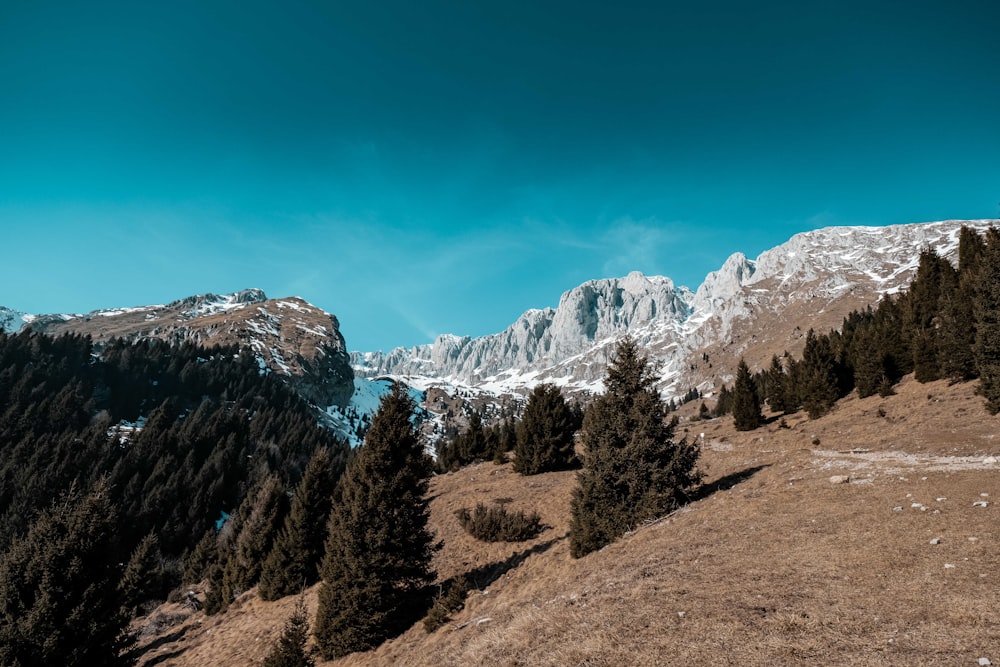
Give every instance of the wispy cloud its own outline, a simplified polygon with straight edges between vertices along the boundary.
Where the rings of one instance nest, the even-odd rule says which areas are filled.
[[[653,218],[638,220],[623,218],[616,221],[606,229],[600,238],[606,254],[603,270],[606,276],[620,276],[636,270],[650,273],[662,271],[660,264],[660,258],[665,250],[677,242],[677,234],[670,230],[669,226]]]

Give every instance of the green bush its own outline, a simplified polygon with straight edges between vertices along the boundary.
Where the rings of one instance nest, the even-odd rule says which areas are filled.
[[[526,514],[522,511],[508,512],[502,504],[489,507],[479,502],[471,512],[467,507],[456,511],[456,516],[464,529],[471,535],[479,540],[491,542],[517,542],[532,539],[541,531],[541,519],[537,513]]]

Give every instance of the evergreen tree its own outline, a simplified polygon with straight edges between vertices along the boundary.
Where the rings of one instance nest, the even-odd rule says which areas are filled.
[[[135,662],[122,654],[135,639],[128,631],[129,616],[123,610],[123,601],[118,589],[121,554],[116,535],[117,513],[110,500],[107,486],[102,480],[86,495],[73,488],[38,517],[25,536],[14,541],[0,559],[0,664],[26,667],[56,665],[87,667],[94,665],[127,665]]]
[[[936,332],[938,340],[940,374],[954,381],[972,380],[976,375],[973,349],[975,342],[975,320],[973,312],[973,301],[972,286],[968,280],[962,281],[960,272],[948,266],[942,271]]]
[[[289,512],[270,553],[263,566],[259,586],[259,594],[263,600],[273,600],[295,593],[318,580],[318,567],[323,555],[324,529],[329,517],[335,480],[328,451],[324,448],[316,452],[307,466],[302,480],[296,489]]]
[[[985,253],[986,245],[984,238],[977,230],[964,226],[960,229],[959,242],[959,271],[963,280],[968,280],[974,283],[977,279],[982,258]]]
[[[216,564],[218,557],[217,535],[215,529],[208,529],[185,560],[185,567],[182,578],[183,583],[197,584],[207,577],[212,566]]]
[[[943,359],[942,372],[952,380],[961,381],[974,379],[978,374],[975,355],[976,337],[976,319],[975,314],[976,288],[985,248],[983,237],[974,229],[964,226],[960,229],[959,248],[958,285],[950,299],[942,290],[941,314],[943,335],[942,352]]]
[[[564,399],[559,388],[551,384],[542,384],[535,387],[530,396],[521,421],[518,425],[513,469],[525,476],[570,468],[578,461],[574,451],[574,436],[580,425],[574,412]]]
[[[941,297],[943,274],[953,268],[932,249],[925,249],[921,252],[917,273],[904,298],[904,335],[908,336],[913,357],[913,366],[915,377],[919,382],[927,382],[939,379],[941,375],[941,368],[937,324]]]
[[[883,355],[877,340],[874,324],[859,328],[854,338],[854,372],[855,388],[860,399],[873,395],[878,391],[886,375],[885,365]]]
[[[269,475],[258,487],[255,493],[249,494],[238,512],[240,519],[232,551],[224,571],[224,593],[229,599],[233,599],[256,584],[259,578],[264,560],[271,549],[272,543],[284,516],[287,499],[283,486],[276,476]]]
[[[493,443],[494,454],[493,459],[494,463],[501,465],[507,462],[507,453],[516,449],[517,445],[517,429],[514,420],[504,413],[501,422],[489,429]],[[582,421],[582,413],[574,406],[572,406],[573,415],[578,424]]]
[[[992,414],[1000,413],[1000,231],[992,227],[986,233],[986,242],[977,273],[974,308],[976,322],[975,345],[975,354],[976,366],[980,380],[977,390],[986,400],[987,410]]]
[[[720,417],[732,413],[733,396],[732,391],[724,385],[720,390],[713,413],[715,417]]]
[[[605,383],[606,391],[586,408],[583,427],[584,466],[577,476],[577,485],[572,495],[570,539],[572,556],[579,557],[604,546],[628,530],[648,520],[672,511],[686,500],[689,492],[701,479],[696,467],[699,451],[697,444],[673,440],[676,420],[667,420],[667,407],[654,387],[655,377],[646,357],[641,355],[634,340],[627,336],[617,344],[613,361],[609,366]]]
[[[767,371],[768,377],[766,396],[767,402],[772,412],[779,412],[783,413],[787,411],[786,388],[786,375],[780,359],[777,355],[773,355],[769,370]]]
[[[308,654],[306,650],[309,629],[308,616],[304,599],[300,597],[292,614],[286,622],[281,635],[269,654],[265,658],[263,667],[314,667],[315,662]]]
[[[875,337],[874,345],[878,356],[882,359],[883,371],[889,384],[895,384],[906,374],[913,370],[913,359],[903,333],[903,304],[887,295],[881,299],[875,312],[873,321]]]
[[[800,367],[800,393],[803,406],[811,419],[819,418],[828,412],[838,398],[838,379],[836,371],[836,361],[828,336],[817,336],[811,328],[808,333]]]
[[[758,428],[763,422],[763,416],[761,412],[761,403],[757,389],[746,363],[742,358],[739,363],[733,392],[732,407],[735,428],[739,431],[746,431]]]
[[[133,552],[122,576],[118,586],[122,599],[123,610],[130,618],[138,614],[142,602],[158,598],[163,592],[165,576],[157,538],[154,533],[149,533],[139,544]]]
[[[437,447],[437,468],[443,472],[447,472],[472,463],[496,458],[496,453],[492,450],[500,444],[491,442],[483,423],[482,415],[478,410],[473,410],[469,417],[469,423],[466,429],[449,440],[443,440]]]
[[[331,514],[325,554],[321,569],[322,580],[314,632],[319,653],[327,659],[373,648],[402,629],[411,619],[403,618],[406,612],[419,604],[424,587],[435,578],[429,564],[436,545],[428,528],[429,502],[426,496],[431,468],[431,462],[411,421],[414,405],[398,383],[383,399],[362,445],[341,479]]]

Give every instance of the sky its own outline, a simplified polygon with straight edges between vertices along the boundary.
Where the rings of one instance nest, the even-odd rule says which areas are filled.
[[[75,312],[167,302],[195,294],[259,287],[272,297],[299,296],[337,316],[350,349],[373,350],[431,342],[438,334],[483,335],[503,330],[527,309],[556,306],[561,293],[587,280],[643,271],[695,288],[734,251],[753,257],[799,232],[837,224],[881,225],[946,219],[998,217],[1000,192],[1000,4],[996,0],[600,2],[394,0],[81,2],[3,0],[0,4],[0,305],[32,313]]]

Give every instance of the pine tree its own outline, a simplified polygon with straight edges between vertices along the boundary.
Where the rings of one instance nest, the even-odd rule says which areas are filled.
[[[742,358],[739,363],[734,387],[732,408],[735,429],[739,431],[746,431],[758,428],[763,422],[763,416],[761,412],[761,403],[757,389],[746,363]]]
[[[140,541],[139,545],[135,548],[118,585],[122,598],[123,610],[130,618],[138,614],[141,603],[158,598],[162,593],[164,578],[162,559],[157,538],[154,533],[150,533]]]
[[[942,276],[945,271],[954,269],[932,249],[925,249],[921,252],[916,276],[912,282],[904,299],[904,333],[908,336],[913,356],[913,367],[916,381],[927,382],[939,379],[941,375],[939,344],[936,326],[941,302]]]
[[[102,480],[86,496],[74,487],[37,518],[25,536],[14,541],[0,559],[0,664],[27,666],[59,665],[86,667],[93,665],[129,665],[135,661],[122,655],[135,639],[128,631],[128,621],[118,589],[121,555],[117,539],[117,513],[110,500],[107,486]]]
[[[860,399],[876,394],[886,375],[886,371],[882,352],[878,344],[874,324],[860,327],[854,337],[854,372],[855,388]]]
[[[295,593],[318,580],[318,567],[323,555],[324,530],[329,517],[335,481],[328,452],[325,448],[317,451],[312,457],[294,494],[290,511],[263,566],[258,591],[263,600],[273,600]]]
[[[940,374],[956,382],[975,378],[975,359],[973,351],[975,340],[975,321],[973,311],[973,298],[971,286],[968,281],[962,281],[960,272],[947,265],[942,271],[937,322],[937,332],[940,369]]]
[[[322,580],[314,632],[319,653],[327,659],[370,649],[401,630],[412,619],[404,619],[405,613],[415,607],[426,586],[434,577],[430,564],[435,545],[428,528],[429,504],[426,493],[432,468],[411,418],[415,406],[398,383],[383,399],[362,445],[341,478],[330,519],[321,572]]]
[[[913,370],[913,358],[903,333],[904,326],[903,305],[900,298],[895,300],[887,295],[881,299],[875,312],[873,321],[875,337],[874,345],[878,354],[881,358],[886,381],[891,385],[896,383],[906,374]]]
[[[812,420],[825,415],[836,401],[838,396],[838,379],[836,371],[836,361],[828,336],[818,336],[810,329],[808,333],[800,367],[800,393],[803,406]]]
[[[571,502],[572,514],[570,532],[571,555],[578,557],[605,546],[628,530],[648,520],[672,511],[686,500],[689,492],[701,479],[696,467],[699,451],[697,444],[673,440],[676,420],[667,420],[667,407],[654,387],[655,377],[646,357],[641,355],[634,340],[627,337],[618,343],[605,380],[606,393],[596,399],[586,408],[583,427],[584,467],[578,474]]]
[[[304,599],[300,597],[294,609],[292,614],[286,622],[281,635],[269,654],[265,658],[263,667],[314,667],[315,662],[308,654],[306,650],[309,628],[308,616]]]
[[[715,417],[721,417],[731,413],[732,412],[733,396],[732,391],[724,385],[720,390],[713,413]]]
[[[283,519],[287,502],[287,497],[282,485],[276,476],[270,475],[257,487],[256,493],[248,494],[239,511],[240,521],[236,535],[232,552],[224,570],[224,593],[229,599],[233,599],[257,583],[266,557]]]
[[[768,377],[766,396],[767,402],[772,412],[779,412],[783,413],[787,411],[786,390],[786,377],[784,369],[778,355],[773,355],[769,370],[767,371]]]
[[[1000,231],[992,227],[986,233],[986,243],[977,273],[974,308],[976,322],[975,345],[976,368],[980,379],[977,390],[986,400],[987,410],[992,414],[1000,413]]]
[[[580,425],[573,411],[563,397],[559,388],[551,384],[542,384],[535,387],[530,396],[521,421],[518,425],[514,464],[514,470],[524,475],[530,475],[570,468],[578,461],[574,451],[574,436]]]
[[[185,567],[182,577],[183,583],[197,584],[208,576],[210,568],[218,561],[218,539],[215,529],[208,529],[185,560]]]

